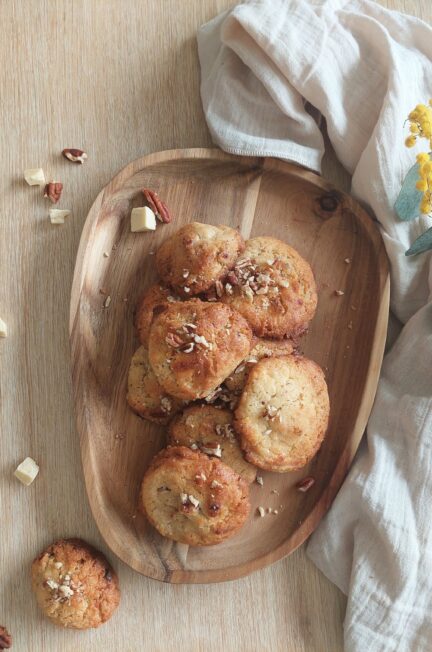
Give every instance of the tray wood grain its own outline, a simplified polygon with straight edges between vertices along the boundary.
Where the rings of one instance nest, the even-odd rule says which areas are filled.
[[[349,196],[341,193],[320,177],[299,167],[273,159],[230,156],[216,149],[189,149],[154,153],[126,166],[98,195],[85,222],[78,252],[71,297],[70,332],[74,397],[86,487],[94,518],[109,547],[127,564],[144,575],[171,583],[202,583],[235,579],[277,561],[304,542],[330,506],[348,470],[363,433],[372,406],[384,350],[389,306],[389,267],[380,234],[371,217]],[[312,264],[319,291],[319,306],[307,336],[302,340],[302,351],[325,368],[332,408],[329,430],[321,450],[308,467],[299,472],[284,474],[262,473],[265,486],[253,485],[251,493],[252,511],[248,523],[237,536],[217,546],[199,549],[177,544],[159,536],[136,509],[140,481],[152,457],[165,443],[164,428],[144,421],[131,412],[125,401],[128,364],[138,345],[133,328],[133,314],[137,299],[146,287],[156,279],[153,254],[162,241],[181,225],[192,220],[238,227],[245,238],[268,234],[292,244]],[[129,217],[131,208],[143,202],[139,190],[144,186],[157,190],[176,215],[171,225],[160,225],[155,233],[131,234]],[[299,493],[294,486],[298,479],[311,474],[317,482],[306,494]],[[279,510],[260,519],[255,515],[257,505]],[[111,296],[111,304],[105,309],[103,290]]]

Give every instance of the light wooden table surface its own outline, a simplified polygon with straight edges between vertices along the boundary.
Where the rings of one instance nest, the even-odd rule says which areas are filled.
[[[0,242],[0,315],[9,327],[9,338],[0,342],[0,624],[6,625],[14,636],[16,652],[204,651],[209,652],[336,652],[342,649],[342,628],[346,598],[312,566],[303,548],[288,558],[245,579],[220,585],[196,586],[167,586],[136,574],[109,554],[94,524],[86,498],[72,404],[69,365],[68,318],[70,289],[76,252],[85,217],[100,188],[124,165],[150,151],[211,144],[201,108],[195,32],[199,25],[235,3],[226,0],[1,0],[0,5]],[[122,590],[122,604],[112,620],[98,630],[82,633],[57,629],[41,616],[30,591],[29,566],[34,556],[55,537],[81,536],[108,553],[119,573]],[[65,184],[62,206],[71,208],[74,216],[62,227],[52,227],[47,219],[47,207],[38,187],[30,188],[21,179],[24,168],[40,166]],[[27,489],[11,476],[16,464],[29,454],[41,464],[40,475],[32,486]],[[432,20],[431,0],[388,0],[382,4]],[[90,156],[85,166],[74,166],[59,156],[65,146],[83,146]],[[341,187],[347,189],[350,181],[330,153],[325,160],[325,174]]]

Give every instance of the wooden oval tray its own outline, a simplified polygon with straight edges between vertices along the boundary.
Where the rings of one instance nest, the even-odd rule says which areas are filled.
[[[133,569],[155,579],[177,583],[216,582],[238,578],[283,558],[306,540],[330,506],[348,470],[363,433],[373,403],[385,342],[389,302],[389,278],[387,260],[381,237],[371,218],[356,202],[313,173],[274,159],[235,157],[214,149],[173,150],[149,155],[128,165],[100,192],[85,222],[78,253],[71,298],[70,330],[74,395],[86,486],[94,518],[109,547]],[[322,448],[311,464],[300,472],[284,474],[262,473],[265,486],[253,485],[251,491],[252,512],[248,522],[238,535],[220,545],[204,548],[189,548],[160,537],[137,510],[137,498],[141,479],[154,454],[165,444],[164,428],[142,420],[129,409],[125,401],[128,367],[132,354],[138,345],[133,326],[133,314],[137,299],[156,278],[153,254],[163,240],[181,225],[194,220],[238,227],[245,238],[268,234],[294,245],[313,267],[319,291],[319,309],[300,348],[326,370],[332,407],[330,426]],[[159,225],[155,233],[130,233],[130,208],[143,203],[139,190],[145,186],[157,190],[173,211],[174,219],[170,225]],[[311,475],[317,481],[307,493],[299,493],[294,486],[299,479]],[[278,515],[255,516],[258,505],[278,510]],[[111,297],[111,304],[105,309],[103,290]]]

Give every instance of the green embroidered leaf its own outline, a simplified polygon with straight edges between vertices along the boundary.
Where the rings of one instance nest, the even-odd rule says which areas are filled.
[[[405,252],[405,256],[410,256],[419,254],[432,249],[432,227],[429,229],[416,239],[409,249]]]
[[[417,162],[408,172],[402,185],[401,190],[394,206],[396,212],[401,221],[409,221],[417,218],[420,214],[420,204],[423,194],[423,193],[414,186],[419,179],[419,165]]]

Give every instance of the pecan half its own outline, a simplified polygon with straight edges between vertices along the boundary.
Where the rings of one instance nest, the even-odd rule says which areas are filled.
[[[2,650],[9,649],[12,645],[12,637],[4,626],[0,626],[0,650]]]
[[[52,203],[56,204],[60,199],[63,188],[63,183],[59,182],[52,181],[45,185],[44,192],[44,197],[49,198]]]
[[[62,152],[63,156],[72,162],[82,164],[88,158],[87,154],[83,150],[74,148],[65,148]]]
[[[305,493],[306,492],[315,484],[315,479],[310,476],[305,478],[300,481],[295,485],[298,491]]]
[[[172,217],[168,208],[165,203],[161,200],[156,192],[149,189],[143,189],[142,191],[146,200],[153,211],[160,220],[165,223],[169,223],[172,221]]]

